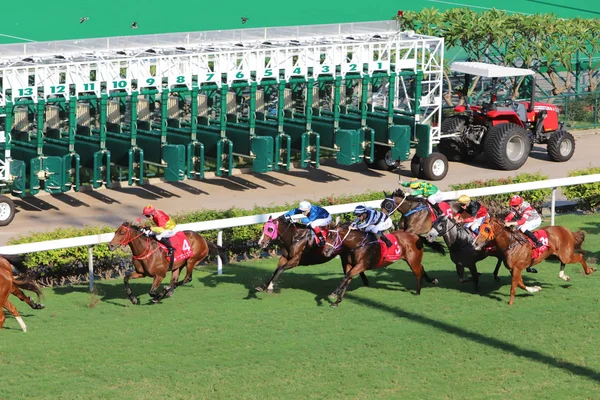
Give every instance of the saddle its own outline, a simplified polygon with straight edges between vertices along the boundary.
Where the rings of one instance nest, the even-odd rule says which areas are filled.
[[[191,257],[193,254],[190,244],[184,232],[177,232],[174,236],[170,237],[171,246],[175,249],[174,256],[174,262],[181,261]],[[171,260],[168,256],[168,250],[165,245],[157,241],[158,245],[165,254],[170,262]]]

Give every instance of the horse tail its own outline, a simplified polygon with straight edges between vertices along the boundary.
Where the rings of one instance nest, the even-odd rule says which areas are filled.
[[[228,264],[229,262],[229,255],[227,250],[223,247],[219,246],[216,244],[210,241],[206,241],[209,249],[209,255],[215,256],[219,256],[224,264]]]
[[[33,292],[37,295],[38,303],[42,295],[41,289],[39,285],[33,277],[29,276],[18,276],[20,277],[15,277],[13,283],[20,289],[29,291]]]
[[[576,232],[571,232],[572,235],[574,239],[574,250],[580,253],[584,253],[586,251],[581,248],[581,247],[585,239],[585,232],[581,230],[580,230]]]
[[[426,246],[430,248],[436,253],[438,253],[442,255],[445,255],[445,251],[444,247],[441,243],[437,242],[429,242],[425,237],[421,236],[419,236],[419,240]]]
[[[20,272],[23,273],[27,271],[27,267],[24,263],[24,257],[21,255],[15,254],[17,255],[4,255],[0,254],[0,258],[1,257],[5,259],[16,269]]]

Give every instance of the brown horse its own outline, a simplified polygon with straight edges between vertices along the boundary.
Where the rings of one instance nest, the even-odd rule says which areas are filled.
[[[273,292],[274,284],[283,272],[298,266],[315,265],[326,263],[335,257],[339,253],[335,252],[326,257],[323,253],[323,249],[316,246],[312,237],[311,230],[307,227],[287,219],[282,215],[275,219],[269,218],[263,229],[263,234],[258,243],[264,250],[274,240],[279,239],[283,245],[281,249],[282,254],[280,258],[277,266],[271,278],[264,284],[255,289],[260,292],[265,290],[269,293]],[[368,286],[368,280],[364,273],[361,273],[361,277],[365,286]]]
[[[397,189],[394,193],[388,194],[384,191],[385,198],[381,204],[381,211],[391,217],[396,212],[402,214],[399,223],[395,226],[400,229],[419,235],[425,235],[429,233],[432,227],[433,222],[437,216],[425,198],[418,197],[410,195],[406,195],[401,189]],[[456,204],[445,202],[454,212],[458,211]]]
[[[337,307],[342,300],[353,277],[366,270],[385,267],[400,259],[388,260],[381,258],[381,249],[379,241],[369,234],[359,231],[349,229],[349,224],[338,225],[328,232],[326,247],[324,255],[328,256],[341,250],[341,256],[346,274],[336,289],[330,296],[330,300],[335,300],[331,307]],[[445,254],[443,246],[438,242],[429,243],[425,239],[407,231],[396,231],[391,233],[399,245],[399,258],[405,260],[417,278],[417,296],[421,291],[421,281],[423,276],[429,283],[438,284],[437,279],[430,278],[425,271],[422,262],[424,250],[424,244],[441,254]]]
[[[193,255],[185,260],[174,262],[173,265],[170,285],[158,294],[156,291],[168,272],[169,264],[166,254],[160,247],[156,240],[146,236],[143,232],[141,227],[125,222],[116,230],[114,238],[108,244],[109,249],[113,251],[120,246],[129,245],[132,253],[134,270],[128,272],[124,279],[127,294],[132,304],[137,304],[139,300],[133,296],[129,283],[129,279],[136,279],[149,276],[155,278],[149,293],[153,301],[157,302],[166,296],[172,296],[176,287],[191,281],[194,267],[209,255],[220,256],[224,263],[228,263],[228,255],[225,249],[205,239],[197,233],[190,231],[184,231]],[[179,276],[181,269],[186,266],[186,275],[183,281],[179,282]]]
[[[36,303],[22,292],[22,289],[34,292],[38,297],[38,302],[41,295],[41,289],[32,277],[23,277],[15,278],[13,274],[13,269],[11,263],[4,257],[0,255],[0,308],[4,308],[14,316],[19,324],[23,332],[27,332],[27,328],[23,320],[20,316],[15,306],[8,300],[9,294],[13,294],[21,300],[27,303],[32,309],[44,309],[43,304]],[[1,330],[5,321],[5,316],[2,311],[0,314],[0,328]]]
[[[488,242],[495,241],[498,249],[504,253],[505,264],[509,269],[512,275],[509,305],[513,304],[517,286],[531,293],[541,291],[541,286],[527,287],[522,281],[522,270],[528,267],[539,263],[551,255],[557,256],[561,264],[559,275],[561,279],[568,281],[570,278],[564,274],[565,264],[581,263],[586,276],[597,270],[588,266],[583,256],[581,247],[586,234],[582,231],[573,232],[566,228],[559,226],[552,226],[539,228],[547,233],[548,241],[547,246],[537,258],[532,259],[533,251],[532,245],[524,234],[518,230],[514,231],[504,226],[504,221],[495,217],[480,226],[479,234],[474,243],[475,250],[481,250]]]

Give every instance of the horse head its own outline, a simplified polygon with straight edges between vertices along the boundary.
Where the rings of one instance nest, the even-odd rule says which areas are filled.
[[[132,242],[136,239],[142,236],[141,228],[135,225],[128,222],[123,222],[115,232],[114,236],[108,244],[109,250],[114,251],[119,247],[124,246]]]
[[[279,219],[272,219],[270,215],[268,220],[265,224],[263,228],[263,233],[258,243],[259,246],[264,249],[270,244],[270,242],[277,239],[279,234]]]
[[[504,226],[497,218],[493,218],[483,222],[479,228],[479,233],[475,239],[473,245],[476,250],[480,250],[484,248],[489,242],[493,241]]]
[[[437,218],[432,224],[431,230],[427,233],[426,237],[427,241],[432,242],[438,237],[443,235],[449,231],[452,227],[456,225],[455,223],[451,226],[449,226],[451,221],[450,219],[443,215]]]

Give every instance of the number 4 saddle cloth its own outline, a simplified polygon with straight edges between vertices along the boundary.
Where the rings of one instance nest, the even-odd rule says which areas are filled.
[[[542,229],[539,230],[532,233],[534,233],[534,234],[543,245],[544,246],[542,246],[538,248],[533,248],[532,253],[532,259],[536,259],[546,251],[549,249],[549,240],[546,231]],[[533,241],[527,237],[527,238],[529,242],[532,246],[533,247],[534,245]]]
[[[176,235],[169,238],[172,246],[175,250],[174,257],[174,262],[182,261],[192,256],[193,254],[189,241],[187,237],[184,232],[177,232]],[[159,242],[159,245],[164,252],[168,253],[166,246]],[[169,257],[166,258],[170,261]]]
[[[378,266],[383,264],[383,263],[396,261],[402,258],[402,254],[401,249],[398,243],[398,240],[396,236],[392,234],[384,234],[387,238],[392,244],[392,246],[388,248],[381,240],[379,242],[381,254]]]

